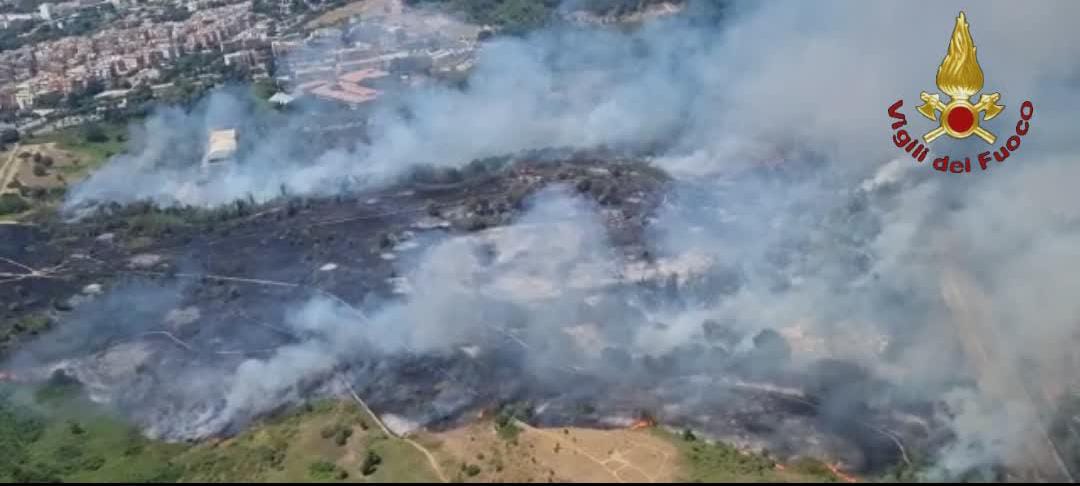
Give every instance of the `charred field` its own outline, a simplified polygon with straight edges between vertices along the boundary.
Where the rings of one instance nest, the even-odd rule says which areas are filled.
[[[1078,97],[1074,44],[1015,36],[1031,30],[1055,39],[1074,36],[1075,4],[1020,11],[958,4],[948,16],[855,2],[755,2],[716,9],[727,2],[687,2],[684,10],[625,29],[557,23],[526,34],[477,38],[475,57],[450,79],[417,79],[360,110],[302,99],[270,111],[243,86],[221,86],[191,106],[163,106],[130,126],[126,149],[68,189],[56,212],[0,227],[0,381],[39,384],[80,382],[84,393],[154,439],[210,446],[262,431],[260,423],[328,397],[366,403],[393,434],[470,443],[470,431],[482,426],[498,448],[507,445],[490,423],[588,429],[609,438],[657,424],[682,437],[704,437],[726,443],[715,455],[698,455],[706,469],[725,469],[735,447],[769,451],[750,466],[794,464],[804,455],[867,478],[893,466],[913,479],[1074,480],[1080,462],[1079,293],[1080,215],[1075,200],[1077,139],[1068,129]],[[1026,99],[1042,99],[1021,155],[976,176],[945,175],[896,151],[888,108],[932,87],[944,48],[975,48],[987,72],[986,87],[1015,109]],[[209,165],[213,135],[229,128],[237,137],[233,155]],[[982,141],[938,141],[940,154],[980,153]],[[1004,116],[985,126],[998,136],[1013,131]],[[854,66],[863,74],[856,82],[835,75]],[[974,39],[952,42],[948,32],[974,32]],[[903,38],[879,34],[907,25]],[[472,461],[476,452],[463,446],[459,459]]]
[[[235,434],[259,417],[314,398],[355,392],[401,434],[419,427],[437,430],[459,425],[482,413],[513,405],[537,426],[624,427],[642,417],[770,452],[780,458],[823,456],[864,472],[880,471],[909,460],[909,452],[944,440],[931,434],[931,403],[881,407],[872,398],[889,392],[890,385],[841,360],[819,360],[806,369],[790,365],[790,346],[771,329],[750,335],[711,319],[701,323],[704,339],[660,353],[636,352],[635,329],[666,326],[655,315],[722,298],[740,287],[739,272],[690,257],[660,254],[645,237],[659,207],[672,197],[669,178],[648,163],[593,153],[548,151],[477,162],[451,177],[437,170],[420,170],[391,187],[324,198],[288,197],[260,205],[242,200],[216,209],[160,208],[148,203],[104,206],[77,221],[41,220],[35,224],[3,226],[5,306],[7,379],[34,383],[60,372],[81,381],[93,399],[115,408],[154,438],[192,440]],[[590,237],[556,220],[528,221],[531,201],[551,191],[583,201],[596,211],[606,244],[599,254],[579,248]],[[448,277],[416,270],[423,259],[454,264],[460,253],[430,250],[463,242],[469,259],[448,278],[464,280],[465,294],[442,295],[424,282]],[[378,313],[411,299],[452,300],[435,309],[448,315]],[[406,331],[406,319],[446,320]],[[530,254],[550,245],[558,255]],[[323,320],[340,322],[328,329],[311,323]],[[539,326],[532,314],[550,312]],[[558,268],[533,268],[538,261]],[[598,264],[604,269],[574,273]]]

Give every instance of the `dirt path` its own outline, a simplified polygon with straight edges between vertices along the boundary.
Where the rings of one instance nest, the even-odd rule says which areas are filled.
[[[37,278],[45,279],[52,278],[58,278],[59,272],[63,270],[64,263],[53,267],[38,269],[29,266],[14,260],[4,257],[0,257],[0,261],[24,271],[19,273],[7,272],[0,272],[0,283],[5,283],[18,281],[26,279]]]
[[[436,459],[432,453],[425,447],[411,439],[407,438],[400,438],[408,443],[426,456],[431,467],[439,478],[441,482],[446,483],[450,482],[440,468]]]
[[[391,431],[367,405],[344,378],[340,377],[341,382],[349,392],[351,396],[374,421],[384,434],[404,441],[425,455],[432,469],[439,478],[441,482],[446,483],[451,482],[441,469],[435,456],[425,447],[412,439],[400,436]],[[176,273],[170,276],[185,278],[200,278],[247,283],[258,285],[292,287],[302,287],[303,285],[297,283],[269,280],[244,278],[216,275],[201,275]],[[192,352],[191,346],[167,332],[158,331],[145,334],[157,334],[162,335]],[[333,298],[352,309],[353,307],[336,295],[317,287],[313,287],[316,291]],[[127,272],[129,273],[160,276],[167,275],[160,272]]]
[[[206,274],[167,273],[162,272],[142,271],[127,271],[124,273],[139,275],[161,277],[172,277],[194,279],[202,279],[226,281],[269,286],[292,287],[300,287],[303,285],[295,283],[261,279],[257,279]]]
[[[20,145],[17,141],[11,148],[11,152],[6,160],[0,168],[0,194],[3,194],[9,191],[8,186],[11,181],[17,173],[20,160],[16,156]]]
[[[345,385],[351,396],[366,413],[374,420],[376,424],[387,436],[401,439],[425,455],[432,469],[443,483],[450,482],[446,475],[442,471],[434,455],[425,447],[413,440],[408,438],[399,436],[391,431],[367,405],[354,390],[347,380],[340,376],[341,383]]]

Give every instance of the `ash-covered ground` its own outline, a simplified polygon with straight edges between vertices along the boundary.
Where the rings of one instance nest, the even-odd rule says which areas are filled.
[[[259,416],[313,397],[355,391],[402,433],[416,427],[441,428],[473,419],[479,412],[510,403],[529,404],[535,424],[620,427],[646,413],[666,425],[692,428],[713,437],[765,448],[781,458],[810,454],[838,460],[853,468],[872,471],[898,464],[935,441],[930,402],[899,405],[888,399],[892,386],[857,363],[801,350],[806,338],[766,326],[750,327],[708,318],[704,311],[739,291],[746,278],[736,265],[699,252],[672,253],[656,247],[655,222],[685,205],[698,209],[706,202],[688,186],[677,192],[664,172],[649,164],[604,154],[545,151],[475,163],[464,180],[449,184],[421,171],[391,188],[318,199],[285,196],[268,204],[237,203],[214,210],[163,209],[147,204],[105,207],[77,222],[2,226],[10,275],[3,284],[15,297],[6,310],[8,318],[47,313],[55,329],[14,346],[7,369],[18,380],[42,380],[59,369],[83,382],[95,399],[115,406],[153,436],[180,441],[234,433]],[[791,178],[791,174],[755,172],[750,178]],[[877,353],[878,342],[853,343],[866,353]]]
[[[538,423],[618,424],[647,412],[663,423],[788,453],[821,453],[864,471],[906,460],[929,462],[927,479],[1006,478],[1071,480],[1079,464],[1078,393],[1080,217],[1075,203],[1078,139],[1072,134],[1080,42],[1045,42],[1075,37],[1076,2],[1051,2],[1039,9],[991,3],[943,5],[940,15],[887,4],[841,1],[748,3],[718,12],[719,2],[689,2],[684,12],[627,30],[556,28],[484,42],[465,86],[433,86],[380,101],[356,135],[350,122],[328,134],[325,114],[299,109],[271,117],[237,95],[214,94],[192,110],[161,109],[132,131],[131,147],[69,191],[63,210],[77,222],[0,227],[0,287],[5,323],[22,337],[4,344],[15,379],[35,379],[63,367],[154,435],[182,440],[233,432],[257,416],[313,396],[357,392],[398,429],[447,426],[503,403],[528,402]],[[920,92],[930,90],[960,9],[965,11],[989,92],[1000,92],[1006,109],[984,127],[1003,140],[1013,135],[1025,99],[1036,107],[1020,149],[985,169],[957,175],[933,170],[931,156],[971,157],[996,148],[978,140],[939,140],[922,164],[895,145],[889,109],[900,99],[912,138],[935,127],[914,114]],[[225,127],[244,132],[234,165],[200,185],[199,164],[207,131]],[[536,152],[554,146],[586,151],[605,146],[636,155]],[[107,204],[99,215],[81,211],[102,200]]]

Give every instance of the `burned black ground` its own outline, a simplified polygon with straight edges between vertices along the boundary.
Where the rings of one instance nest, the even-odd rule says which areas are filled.
[[[556,184],[595,203],[618,259],[647,262],[656,255],[647,238],[651,218],[670,193],[669,178],[650,164],[604,154],[543,152],[473,163],[467,171],[421,170],[395,186],[323,198],[282,197],[265,205],[243,200],[216,209],[158,207],[151,204],[107,205],[72,222],[49,217],[28,225],[2,225],[4,311],[8,365],[17,380],[43,379],[58,368],[81,379],[92,396],[110,403],[153,436],[180,440],[235,433],[266,410],[233,416],[228,422],[189,419],[221,414],[226,392],[211,376],[189,388],[175,386],[177,376],[200,376],[235,369],[246,360],[269,357],[282,347],[314,338],[283,325],[287,310],[319,296],[359,310],[400,299],[395,283],[401,263],[414,258],[433,241],[515,223],[537,191]],[[368,353],[301,379],[283,396],[265,396],[270,410],[319,395],[342,393],[342,378],[380,414],[392,414],[431,428],[448,427],[469,419],[475,411],[511,403],[527,403],[536,424],[619,426],[618,418],[647,412],[663,423],[700,430],[707,435],[765,448],[782,457],[822,454],[863,470],[880,470],[906,460],[906,449],[934,441],[922,412],[871,408],[864,397],[887,390],[889,385],[857,376],[864,389],[840,393],[812,385],[819,373],[787,368],[767,335],[754,340],[768,357],[732,353],[734,343],[748,337],[724,332],[723,323],[704,323],[709,342],[676,349],[663,357],[631,355],[615,339],[597,361],[565,362],[538,376],[526,357],[535,350],[517,336],[514,322],[498,322],[491,333],[474,343],[478,351]],[[649,320],[620,300],[628,295],[646,307],[718,298],[739,288],[739,273],[717,267],[694,281],[646,280],[615,285],[605,299],[581,309],[581,317],[598,322],[608,337]],[[555,336],[543,342],[547,347],[573,347],[570,337]],[[530,311],[508,303],[498,314],[500,318]],[[777,361],[772,369],[747,364]],[[28,329],[27,322],[45,322],[41,328]]]

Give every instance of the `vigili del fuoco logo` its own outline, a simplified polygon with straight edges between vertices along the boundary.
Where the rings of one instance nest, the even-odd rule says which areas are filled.
[[[949,97],[948,103],[943,102],[940,94],[921,92],[920,97],[923,103],[916,111],[939,125],[923,135],[921,142],[903,128],[908,124],[905,115],[899,111],[903,104],[903,99],[896,101],[888,110],[889,116],[894,119],[892,140],[895,145],[911,155],[918,163],[924,162],[930,152],[929,146],[943,135],[956,139],[965,139],[973,135],[993,146],[998,139],[997,135],[982,126],[981,122],[992,120],[1004,111],[1005,106],[997,104],[1001,99],[1001,93],[981,94],[974,105],[970,100],[982,90],[984,81],[983,72],[976,57],[976,48],[964,13],[960,11],[945,57],[937,71],[936,82],[938,89]],[[1018,150],[1022,139],[1029,131],[1029,124],[1034,112],[1033,103],[1024,100],[1019,109],[1020,120],[1015,124],[1015,133],[1010,135],[999,148],[979,153],[975,158],[978,168],[985,171],[991,166],[990,162],[1002,163]],[[948,154],[931,159],[933,168],[941,172],[964,173],[972,171],[971,157],[950,159]]]

